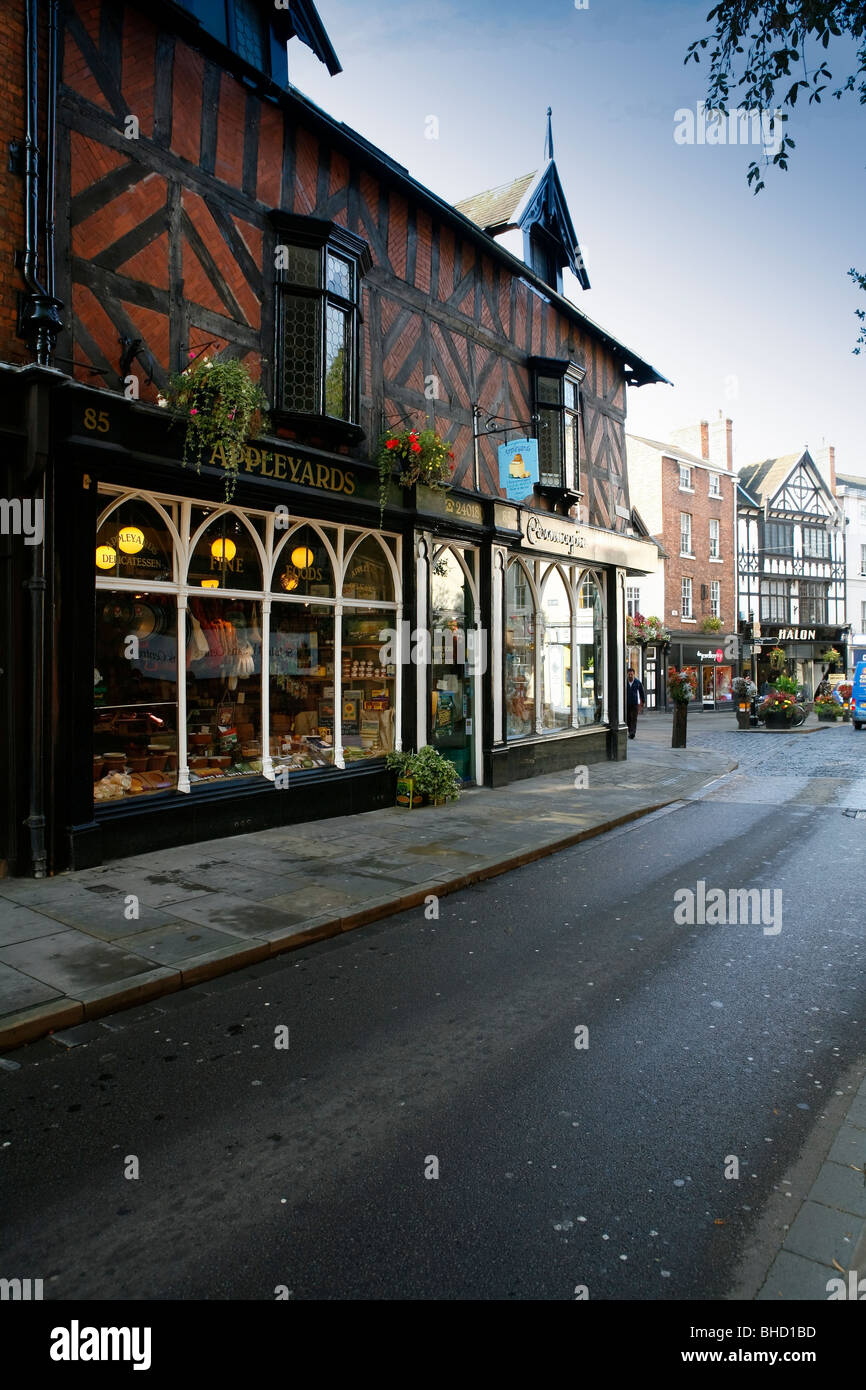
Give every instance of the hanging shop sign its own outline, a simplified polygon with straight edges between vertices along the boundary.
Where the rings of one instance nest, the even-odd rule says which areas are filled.
[[[531,495],[535,484],[539,481],[538,443],[536,439],[522,438],[500,445],[498,449],[498,456],[500,485],[509,499],[520,501]]]

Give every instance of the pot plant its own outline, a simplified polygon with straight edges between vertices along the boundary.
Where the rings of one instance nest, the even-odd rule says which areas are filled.
[[[686,747],[688,703],[694,698],[694,690],[687,672],[671,667],[668,672],[668,692],[673,704],[673,722],[671,747]]]
[[[462,789],[461,779],[454,765],[430,745],[426,745],[416,752],[396,752],[388,755],[386,761],[389,769],[396,772],[399,779],[411,779],[415,793],[439,806],[450,800],[458,800]]]
[[[843,708],[829,695],[816,697],[814,704],[814,710],[819,720],[823,722],[835,722],[843,713]]]
[[[379,479],[380,528],[383,523],[390,482],[395,464],[402,468],[397,481],[402,487],[410,487],[420,482],[431,488],[448,488],[451,484],[454,467],[454,455],[448,442],[444,440],[432,429],[412,430],[400,432],[387,431],[381,438],[377,458]]]
[[[841,656],[838,650],[831,646],[822,654],[820,659],[830,667],[835,667],[841,660]]]
[[[705,633],[714,633],[722,630],[723,624],[722,620],[717,617],[708,617],[702,619],[700,626],[700,630]]]
[[[843,682],[837,688],[839,695],[842,697],[843,703],[841,707],[843,722],[850,722],[851,718],[851,702],[853,691],[853,685],[849,682]]]
[[[266,397],[243,363],[233,359],[218,361],[190,352],[190,364],[183,372],[172,376],[166,397],[161,399],[177,421],[185,426],[182,461],[185,467],[191,460],[199,472],[203,461],[223,467],[225,475],[225,497],[227,502],[233,498],[247,439],[256,437],[268,428]]]

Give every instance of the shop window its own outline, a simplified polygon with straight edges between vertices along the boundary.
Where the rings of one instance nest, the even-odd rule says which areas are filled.
[[[580,725],[596,724],[602,722],[604,699],[604,646],[603,641],[604,611],[601,587],[593,575],[585,574],[579,585],[576,618],[577,645],[575,651],[576,670],[580,672],[578,690],[578,721]]]
[[[166,519],[154,507],[138,498],[117,505],[103,520],[97,531],[95,557],[96,575],[102,578],[120,578],[144,584],[148,582],[170,582],[174,576],[174,538]]]
[[[93,778],[96,806],[172,790],[177,783],[177,608],[174,594],[97,589],[95,615]]]
[[[262,586],[262,568],[260,555],[253,536],[244,521],[235,512],[224,512],[216,514],[199,536],[194,548],[189,567],[188,584],[206,589],[243,590],[249,591],[260,590]],[[192,531],[194,535],[210,514],[206,509],[193,508]],[[261,539],[261,521],[257,519]]]
[[[561,573],[556,567],[551,567],[544,581],[542,597],[541,650],[541,727],[544,732],[554,732],[570,727],[572,720],[572,679],[571,606],[567,589]]]
[[[272,586],[273,593],[315,598],[334,597],[335,587],[333,567],[330,553],[320,533],[312,526],[303,526],[292,532],[276,554]]]
[[[189,597],[189,636],[187,646],[187,745],[191,786],[204,782],[232,780],[262,774],[261,659],[262,655],[261,602],[229,596],[195,596]]]
[[[341,719],[341,739],[345,764],[369,758],[382,757],[394,749],[396,732],[395,720],[396,666],[392,663],[383,666],[382,649],[394,641],[395,613],[393,609],[369,607],[353,607],[345,612],[342,621]]]
[[[297,217],[276,216],[277,309],[277,367],[275,383],[275,410],[302,421],[356,428],[346,433],[346,438],[361,438],[357,425],[359,406],[359,324],[360,280],[373,263],[366,242],[338,224]]]
[[[346,560],[343,593],[344,598],[368,601],[375,600],[386,602],[394,602],[394,578],[388,559],[379,542],[373,536],[367,536],[353,549]],[[350,542],[347,535],[346,544],[348,550]]]
[[[524,738],[535,733],[535,612],[531,586],[521,563],[515,559],[509,566],[506,579],[505,664],[505,686],[506,732],[509,740]]]
[[[270,753],[276,768],[286,768],[289,772],[333,765],[335,729],[335,615],[331,606],[274,600],[271,612],[270,649]]]
[[[580,416],[579,389],[585,370],[570,360],[531,358],[530,365],[533,375],[533,390],[539,457],[539,481],[541,486],[576,493],[580,493],[580,443],[579,426]]]

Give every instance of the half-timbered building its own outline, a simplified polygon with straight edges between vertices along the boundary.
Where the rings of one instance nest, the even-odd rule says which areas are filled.
[[[542,168],[506,197],[481,196],[455,208],[416,182],[400,164],[302,96],[287,80],[286,51],[303,42],[335,73],[340,60],[310,0],[147,0],[9,0],[2,127],[11,158],[3,192],[8,214],[0,292],[5,495],[41,509],[44,543],[4,534],[4,680],[0,721],[11,790],[0,855],[13,872],[43,872],[236,831],[367,809],[394,797],[386,753],[434,742],[469,783],[490,784],[625,754],[622,667],[625,577],[654,569],[656,548],[631,534],[624,440],[627,389],[663,378],[563,296],[563,270],[588,283],[550,144]],[[230,502],[218,447],[183,467],[184,428],[162,404],[175,373],[202,360],[243,362],[270,402],[265,433],[249,441]],[[454,453],[451,488],[387,486],[382,513],[376,458],[384,431],[432,428]],[[501,485],[497,446],[516,437],[538,440],[542,474],[522,502]]]
[[[825,653],[838,651],[837,670],[845,672],[850,635],[845,606],[845,531],[843,510],[809,450],[759,462],[740,470],[738,493],[738,554],[740,631],[752,655],[759,685],[774,676],[768,652],[779,647],[785,652],[787,672],[812,696],[829,667]]]

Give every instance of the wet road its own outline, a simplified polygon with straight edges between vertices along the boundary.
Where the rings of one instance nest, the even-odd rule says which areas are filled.
[[[46,1298],[272,1299],[280,1286],[294,1299],[571,1299],[582,1284],[592,1299],[752,1298],[831,1140],[854,1072],[866,1054],[866,820],[844,812],[864,807],[860,744],[840,733],[801,739],[794,754],[755,736],[742,769],[706,796],[442,901],[435,921],[420,909],[95,1025],[68,1052],[47,1040],[11,1055],[21,1069],[0,1071],[4,1273],[44,1278]],[[676,921],[676,906],[702,880],[708,889],[768,889],[775,916],[739,924]]]

